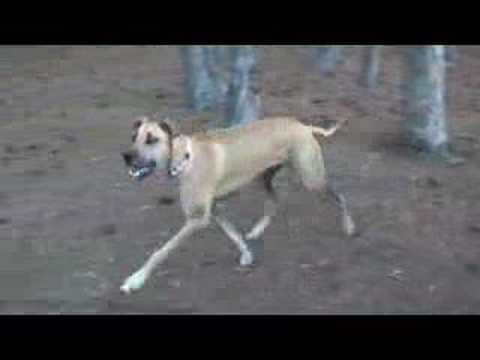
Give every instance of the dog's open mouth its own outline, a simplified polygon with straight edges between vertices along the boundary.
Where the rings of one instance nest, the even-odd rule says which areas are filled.
[[[150,161],[150,162],[140,165],[142,166],[136,165],[134,165],[129,171],[129,176],[135,180],[139,181],[143,180],[149,176],[154,173],[156,165],[155,161]]]

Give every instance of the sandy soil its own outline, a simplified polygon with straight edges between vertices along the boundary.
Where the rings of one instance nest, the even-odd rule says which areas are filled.
[[[189,124],[210,119],[207,113],[197,118],[184,110],[181,67],[175,47],[4,47],[0,48],[0,284],[0,313],[300,313],[333,314],[478,313],[480,309],[480,214],[479,165],[480,129],[478,123],[480,80],[480,62],[478,48],[465,48],[456,68],[449,68],[449,110],[453,143],[468,162],[452,168],[414,155],[402,143],[400,133],[402,118],[402,61],[398,50],[392,47],[385,52],[385,69],[380,88],[371,93],[358,86],[359,54],[354,47],[334,78],[323,78],[311,71],[306,48],[264,47],[262,54],[263,101],[266,115],[292,114],[316,122],[323,118],[349,117],[349,127],[324,145],[325,156],[331,180],[345,193],[362,234],[352,239],[343,237],[335,208],[303,191],[297,180],[287,184],[281,176],[277,182],[285,197],[276,220],[256,247],[260,261],[252,270],[238,269],[236,248],[215,227],[194,236],[189,243],[171,256],[140,293],[126,297],[118,289],[123,279],[143,263],[148,254],[177,231],[184,221],[177,203],[164,200],[175,195],[175,186],[151,181],[139,185],[128,180],[119,154],[129,142],[132,116],[157,110]],[[259,214],[262,203],[254,189],[250,189],[230,204],[230,215],[245,230]]]

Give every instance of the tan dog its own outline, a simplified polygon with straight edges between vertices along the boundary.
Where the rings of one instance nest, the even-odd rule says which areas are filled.
[[[330,129],[305,125],[293,118],[271,118],[257,121],[245,126],[214,130],[188,136],[176,133],[170,122],[166,120],[158,122],[145,117],[134,122],[133,149],[123,154],[126,165],[130,167],[130,176],[139,179],[154,171],[167,170],[170,176],[178,178],[180,186],[180,198],[186,221],[181,230],[160,249],[154,252],[141,268],[125,280],[120,290],[127,293],[140,289],[152,273],[182,241],[196,231],[206,227],[212,218],[235,244],[241,253],[240,264],[246,266],[253,263],[253,256],[244,239],[256,239],[265,231],[276,211],[277,199],[272,180],[277,170],[284,166],[292,168],[301,178],[303,184],[308,190],[327,194],[341,210],[343,230],[350,236],[355,233],[355,225],[348,211],[344,197],[327,185],[324,163],[321,147],[313,135],[332,136],[342,124],[340,123]],[[220,214],[215,204],[220,200],[254,180],[261,180],[267,196],[263,216],[245,236]]]

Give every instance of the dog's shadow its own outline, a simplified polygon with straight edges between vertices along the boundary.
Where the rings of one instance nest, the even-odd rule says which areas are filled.
[[[158,206],[171,206],[175,204],[176,202],[176,200],[174,198],[165,196],[160,196],[162,197],[157,197],[156,199]]]

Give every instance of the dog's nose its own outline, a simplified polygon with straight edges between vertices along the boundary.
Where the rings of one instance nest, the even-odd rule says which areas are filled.
[[[131,166],[133,159],[133,154],[130,152],[124,152],[122,154],[124,161],[127,166]]]

